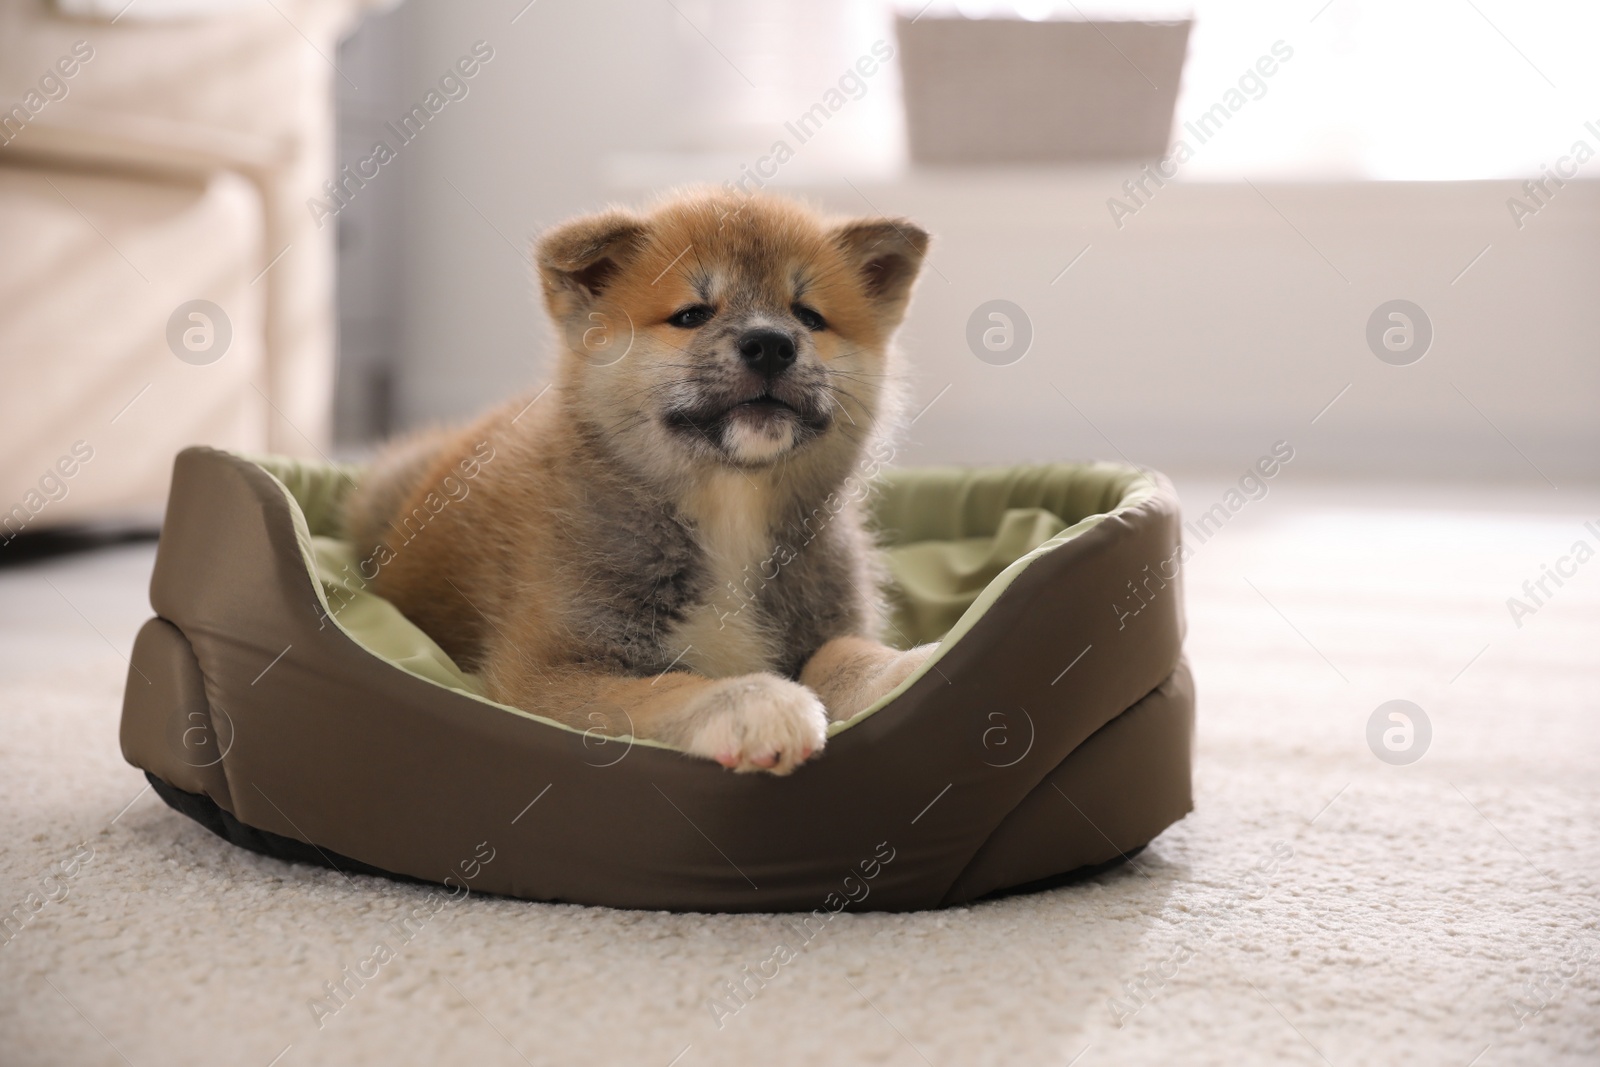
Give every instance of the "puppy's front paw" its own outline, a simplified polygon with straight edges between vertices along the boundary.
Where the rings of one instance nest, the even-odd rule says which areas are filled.
[[[684,747],[693,754],[710,758],[738,772],[766,771],[783,776],[825,746],[827,714],[818,696],[806,687],[773,674],[751,674],[717,681],[689,708],[684,726],[688,734]]]

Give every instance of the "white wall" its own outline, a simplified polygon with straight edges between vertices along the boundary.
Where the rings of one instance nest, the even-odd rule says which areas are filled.
[[[448,105],[404,151],[406,271],[399,406],[404,422],[468,415],[496,397],[540,379],[545,338],[526,257],[530,239],[545,227],[606,200],[598,182],[601,156],[622,147],[661,147],[677,134],[670,98],[682,81],[673,8],[666,4],[644,5],[623,0],[537,1],[512,24],[521,3],[471,1],[460,3],[413,3],[404,8],[408,45],[406,63],[416,99],[480,39],[494,49],[494,57],[471,82],[467,98]],[[651,48],[650,41],[672,42],[673,47]]]
[[[917,422],[907,457],[921,461],[993,461],[1086,454],[1180,470],[1240,470],[1280,438],[1296,445],[1302,469],[1333,475],[1455,475],[1546,483],[1600,475],[1600,183],[1570,184],[1519,232],[1505,206],[1517,183],[1170,184],[1118,230],[1105,205],[1127,174],[1093,172],[1026,179],[999,176],[928,179],[831,191],[826,200],[843,210],[907,213],[939,237],[903,336],[925,402],[952,386]],[[1021,305],[1034,325],[1033,348],[1013,366],[991,366],[972,356],[964,332],[971,310],[992,297]],[[1382,363],[1366,345],[1366,321],[1378,305],[1399,297],[1421,305],[1435,328],[1431,350],[1409,367]],[[1089,251],[1052,283],[1087,244]]]
[[[904,334],[923,402],[952,386],[915,426],[906,457],[920,462],[1119,455],[1173,471],[1240,471],[1279,438],[1294,442],[1302,469],[1332,475],[1488,477],[1540,485],[1600,477],[1600,194],[1595,183],[1571,183],[1519,231],[1505,207],[1517,183],[1172,183],[1118,229],[1105,208],[1128,171],[954,175],[810,185],[801,190],[842,211],[910,213],[936,233],[937,245]],[[548,375],[546,336],[524,254],[529,237],[565,216],[687,176],[683,167],[615,166],[621,154],[669,150],[692,141],[691,66],[723,63],[668,5],[606,0],[578,5],[539,0],[511,25],[519,4],[417,4],[407,9],[408,70],[417,95],[480,37],[496,50],[467,99],[450,105],[404,153],[407,245],[400,412],[407,421],[459,416]],[[965,323],[976,304],[1000,296],[1023,306],[1037,331],[1031,352],[1014,366],[987,366],[966,350]],[[1383,365],[1364,343],[1365,320],[1379,303],[1399,296],[1422,305],[1437,331],[1430,353],[1409,368]],[[1057,283],[1052,279],[1087,243],[1092,249]],[[1349,383],[1350,389],[1312,426],[1311,419]],[[720,180],[719,165],[691,175]]]

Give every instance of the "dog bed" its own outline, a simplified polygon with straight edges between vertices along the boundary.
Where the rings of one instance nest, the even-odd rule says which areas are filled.
[[[542,901],[693,911],[919,910],[1055,884],[1126,858],[1191,809],[1192,680],[1184,662],[1178,503],[1164,477],[1132,468],[1101,464],[892,470],[880,476],[872,504],[894,578],[892,644],[941,643],[928,665],[877,704],[832,729],[826,751],[788,777],[744,774],[603,728],[580,731],[482,697],[476,682],[390,604],[363,589],[351,547],[337,538],[338,501],[360,470],[194,447],[179,455],[150,591],[155,614],[135,640],[121,726],[122,750],[168,804],[235,844],[287,859]]]

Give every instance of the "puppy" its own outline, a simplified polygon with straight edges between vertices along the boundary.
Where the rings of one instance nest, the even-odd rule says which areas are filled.
[[[518,397],[464,430],[416,436],[382,454],[344,505],[345,533],[381,563],[373,585],[465,667],[478,672],[491,698],[577,727],[657,739],[736,770],[786,774],[824,748],[827,723],[849,718],[889,692],[925,661],[932,646],[901,652],[879,643],[882,579],[865,525],[862,487],[899,408],[891,338],[903,317],[930,238],[905,219],[826,220],[789,199],[696,191],[665,200],[643,215],[615,209],[560,225],[538,240],[535,257],[545,303],[562,340],[556,380],[546,395]],[[461,471],[471,474],[470,492],[431,508]]]

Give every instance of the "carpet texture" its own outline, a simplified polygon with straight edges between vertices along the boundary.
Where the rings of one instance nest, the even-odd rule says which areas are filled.
[[[840,915],[803,945],[790,917],[633,913],[472,897],[451,903],[429,888],[280,863],[230,847],[161,804],[119,755],[116,733],[127,650],[142,619],[152,548],[138,545],[0,569],[0,957],[0,1062],[6,1065],[629,1064],[657,1067],[726,1063],[1014,1064],[1597,1064],[1600,1052],[1600,560],[1572,556],[1576,541],[1600,551],[1600,495],[1591,490],[1408,491],[1304,486],[1282,479],[1200,545],[1187,570],[1188,647],[1200,688],[1196,810],[1130,864],[1073,886],[933,913]],[[1421,707],[1432,730],[1424,756],[1405,766],[1382,761],[1368,744],[1368,722],[1380,704],[1400,698]],[[1226,486],[1180,485],[1190,516],[1223,499]],[[1548,566],[1573,572],[1533,602],[1522,589]],[[796,952],[767,982],[750,979],[783,941]],[[1510,596],[1532,609],[1512,618]]]

